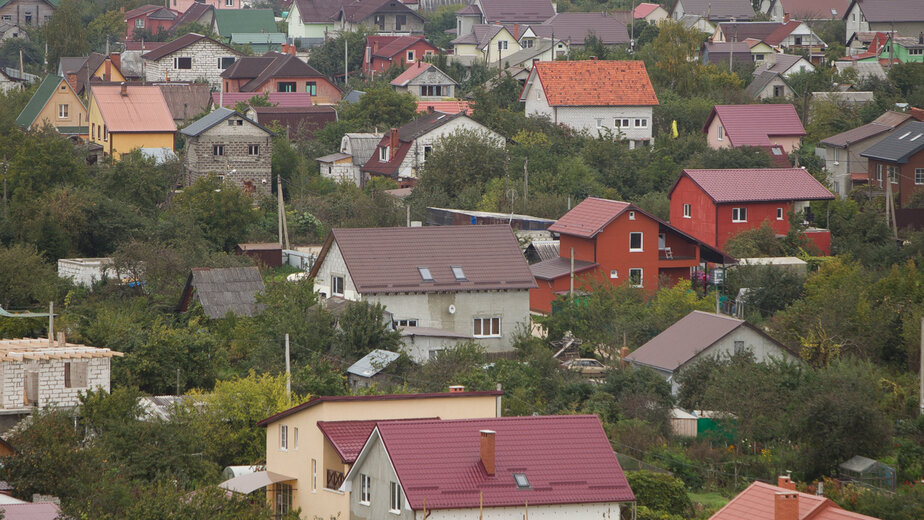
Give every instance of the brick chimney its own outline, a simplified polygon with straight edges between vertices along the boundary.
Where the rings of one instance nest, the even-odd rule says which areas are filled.
[[[66,80],[69,85],[76,91],[78,87],[77,80],[77,74],[75,73],[67,73],[66,76],[67,76]]]
[[[121,86],[120,92],[121,96],[127,96],[127,87],[125,82],[121,82],[120,88]]]
[[[66,341],[65,332],[60,332],[60,331],[56,333],[57,337],[57,343],[56,347],[59,348],[65,348],[66,346]]]
[[[774,512],[774,520],[799,520],[799,506],[798,493],[794,492],[781,492],[775,493]]]
[[[789,23],[790,19],[790,13],[786,12],[785,12],[783,16],[783,22],[784,24]]]
[[[788,490],[795,491],[796,489],[796,485],[792,480],[790,476],[786,475],[787,476],[779,476],[777,486]]]
[[[630,351],[628,347],[622,347],[620,350],[620,365],[622,368],[626,368],[628,364],[628,362],[626,358],[630,353]]]
[[[465,392],[465,386],[463,385],[450,385],[449,388],[449,393],[461,393]]]
[[[390,149],[389,154],[390,152],[390,157],[393,157],[397,150],[399,146],[399,133],[397,128],[391,128],[390,132],[389,145]]]
[[[911,107],[909,111],[910,115],[915,119],[919,121],[924,121],[924,109],[919,108],[915,107]]]
[[[111,53],[109,57],[111,62],[114,64],[117,69],[121,69],[121,55],[118,53]]]
[[[110,60],[106,60],[105,63],[104,81],[107,82],[111,81],[111,72],[112,64]]]
[[[432,113],[435,111],[435,107],[432,105],[428,105],[427,108],[427,113]]]
[[[495,475],[495,440],[496,432],[489,430],[480,430],[480,448],[481,460],[485,469],[487,474],[491,476]]]
[[[519,39],[520,36],[519,25],[518,23],[515,23],[513,28],[513,32],[514,32],[513,36],[515,39]]]

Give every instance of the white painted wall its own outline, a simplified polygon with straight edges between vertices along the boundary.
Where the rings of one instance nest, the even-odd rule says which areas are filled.
[[[343,298],[352,301],[361,301],[361,295],[357,292],[354,284],[349,274],[337,242],[333,241],[330,248],[321,265],[316,276],[314,286],[315,291],[323,294],[327,297],[332,297],[331,286],[332,276],[344,276],[344,293]]]
[[[607,502],[603,503],[572,504],[558,505],[537,505],[529,504],[528,509],[528,517],[532,520],[558,519],[579,520],[618,520],[620,516],[620,504],[615,502]],[[479,508],[459,509],[448,509],[428,511],[427,520],[470,520],[474,518],[482,518],[486,520],[506,520],[523,518],[526,513],[525,503],[523,507],[500,507],[484,508],[482,517]],[[416,511],[414,520],[424,520],[425,516],[422,511]]]

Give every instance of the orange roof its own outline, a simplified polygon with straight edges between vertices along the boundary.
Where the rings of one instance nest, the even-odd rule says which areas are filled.
[[[463,111],[467,115],[471,115],[472,111],[471,105],[469,101],[417,101],[417,112],[428,112],[432,106],[433,111],[448,114],[455,114]]]
[[[775,497],[777,493],[793,493],[789,489],[761,482],[754,482],[710,518],[710,520],[774,520]],[[798,492],[798,520],[878,520],[872,517],[844,510],[826,497]]]
[[[91,86],[91,94],[95,99],[100,112],[109,132],[134,132],[138,133],[153,132],[173,132],[177,129],[168,106],[159,87],[155,86],[126,86],[126,96],[121,94],[121,86]]]
[[[585,61],[558,61],[538,62],[534,65],[534,69],[551,106],[636,106],[659,105],[643,61],[637,61],[583,60]]]

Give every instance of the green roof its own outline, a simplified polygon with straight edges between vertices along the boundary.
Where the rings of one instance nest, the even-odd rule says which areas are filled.
[[[215,9],[214,15],[218,33],[223,36],[229,37],[234,33],[274,33],[278,32],[272,9]]]
[[[275,44],[279,45],[286,42],[286,35],[283,33],[240,33],[236,32],[231,34],[231,43],[238,44]]]
[[[63,78],[55,75],[48,75],[44,79],[30,100],[16,120],[17,124],[27,130],[33,124],[45,105],[56,90]]]

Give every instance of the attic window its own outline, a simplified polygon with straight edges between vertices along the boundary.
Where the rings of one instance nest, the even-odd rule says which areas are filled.
[[[778,156],[782,155],[782,151],[781,149],[777,147],[773,147],[771,150],[773,154]]]
[[[459,281],[463,281],[467,279],[463,270],[461,266],[451,266],[451,269],[456,280]]]
[[[530,489],[530,484],[527,477],[524,473],[514,473],[513,476],[518,489]]]
[[[427,267],[417,267],[423,281],[428,282],[433,282],[434,279],[429,268]]]

